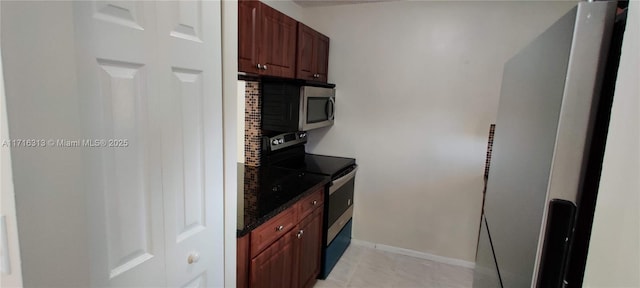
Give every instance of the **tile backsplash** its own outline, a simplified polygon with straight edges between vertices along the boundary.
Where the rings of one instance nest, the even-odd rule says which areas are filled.
[[[261,128],[261,110],[260,83],[255,81],[246,81],[245,94],[245,143],[244,147],[245,151],[245,165],[252,166],[260,166],[261,154],[261,143],[263,134]]]
[[[495,124],[491,124],[490,127],[489,133],[487,150],[486,155],[486,161],[485,165],[484,178],[487,179],[488,177],[490,167],[490,163],[494,139],[495,129]]]

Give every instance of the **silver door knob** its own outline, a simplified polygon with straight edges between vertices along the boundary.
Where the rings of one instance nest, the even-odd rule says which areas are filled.
[[[262,65],[262,69],[265,70],[267,70],[267,65]]]
[[[280,225],[276,227],[276,231],[282,231],[284,227],[283,225]]]
[[[298,239],[301,239],[303,235],[304,231],[302,230],[298,230],[300,231],[296,234]]]
[[[262,65],[258,63],[257,65],[257,69],[260,69],[258,70],[262,69]]]
[[[313,200],[311,204],[314,206],[318,205],[317,204],[317,200],[314,200],[314,202]]]
[[[193,252],[188,256],[187,260],[188,264],[190,264],[197,263],[199,260],[199,254],[197,252]]]

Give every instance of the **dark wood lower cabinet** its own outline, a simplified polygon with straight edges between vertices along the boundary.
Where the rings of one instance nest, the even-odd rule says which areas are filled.
[[[320,270],[322,239],[323,210],[322,205],[317,205],[318,201],[315,196],[322,197],[324,190],[320,189],[303,199],[261,226],[253,230],[251,234],[238,238],[237,281],[237,287],[266,288],[293,288],[312,287],[315,283]],[[251,238],[258,235],[262,228],[269,228],[280,219],[279,215],[288,215],[285,213],[293,213],[296,225],[273,242],[253,256],[250,252],[254,244],[261,245]],[[305,203],[310,201],[314,204]]]
[[[297,253],[295,245],[295,231],[291,231],[272,244],[265,250],[251,261],[251,282],[251,287],[278,288],[282,288],[295,287],[296,282],[294,278],[294,271]]]
[[[313,213],[301,221],[300,225],[300,229],[303,233],[299,245],[300,248],[299,253],[299,279],[300,279],[298,287],[312,287],[316,281],[316,278],[320,271],[320,263],[322,239],[322,209],[315,209]]]
[[[248,273],[250,265],[250,254],[249,256],[250,248],[249,235],[245,235],[237,239],[237,270],[237,278],[236,287],[241,288],[245,288],[249,286],[248,280]]]

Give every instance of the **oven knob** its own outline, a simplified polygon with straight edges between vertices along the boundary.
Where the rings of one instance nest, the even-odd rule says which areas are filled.
[[[279,143],[278,140],[279,139],[273,139],[272,142],[273,145],[277,145]]]
[[[279,139],[278,142],[278,144],[283,144],[284,142],[284,140],[283,139]]]

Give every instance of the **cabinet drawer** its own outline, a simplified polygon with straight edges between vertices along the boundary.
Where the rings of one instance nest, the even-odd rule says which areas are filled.
[[[257,256],[258,254],[272,243],[282,236],[296,225],[295,220],[295,209],[289,208],[274,217],[258,227],[251,232],[251,258]]]
[[[298,219],[302,220],[307,216],[312,213],[315,208],[322,207],[324,200],[324,187],[317,190],[299,201],[296,205],[298,210]]]

